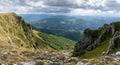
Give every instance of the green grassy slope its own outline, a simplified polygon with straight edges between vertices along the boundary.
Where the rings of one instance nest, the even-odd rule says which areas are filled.
[[[53,35],[43,34],[45,33],[40,33],[36,31],[33,31],[30,25],[26,24],[23,19],[19,16],[18,16],[14,13],[3,13],[5,14],[0,14],[0,38],[2,38],[2,41],[7,41],[5,42],[12,44],[10,45],[15,45],[15,46],[27,48],[40,49],[44,48],[48,49],[49,48],[57,50],[63,49],[74,48],[72,47],[75,42],[68,39],[62,37],[58,37]]]
[[[41,44],[45,45],[43,47],[49,46],[54,49],[58,50],[67,49],[72,49],[74,45],[75,42],[71,40],[61,37],[53,35],[47,34],[41,32],[33,31],[35,35],[36,34],[38,38],[39,39],[43,42]],[[38,41],[39,41],[39,40],[38,39]]]

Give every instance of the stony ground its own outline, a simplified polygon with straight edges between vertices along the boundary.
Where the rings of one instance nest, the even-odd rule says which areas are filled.
[[[21,65],[75,65],[77,63],[76,58],[71,57],[71,52],[72,52],[71,50],[67,50],[59,51],[60,52],[56,51],[41,50],[32,51],[27,49],[22,50],[24,49],[16,48],[14,48],[11,46],[12,47],[8,46],[10,47],[6,46],[1,46],[0,49],[0,63],[3,64],[10,64],[14,65],[12,64],[17,65],[15,64],[19,65],[23,64]]]
[[[120,53],[119,51],[115,53],[108,56],[106,55],[102,55],[101,57],[89,59],[80,59],[73,57],[71,57],[72,53],[72,50],[64,50],[57,52],[59,51],[55,51],[41,50],[35,50],[37,51],[31,50],[33,51],[26,49],[23,50],[23,47],[22,49],[20,48],[14,48],[11,46],[0,46],[0,63],[3,64],[19,65],[120,65]]]

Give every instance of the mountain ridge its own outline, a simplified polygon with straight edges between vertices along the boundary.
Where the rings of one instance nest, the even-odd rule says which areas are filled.
[[[92,57],[96,55],[96,56],[99,56],[103,53],[101,52],[105,52],[105,54],[108,54],[113,52],[120,51],[119,44],[119,37],[120,37],[118,32],[120,32],[119,25],[120,27],[120,22],[114,22],[110,24],[105,24],[101,27],[95,30],[87,29],[84,31],[83,35],[79,41],[75,44],[74,49],[73,56],[81,56],[85,57],[86,55],[86,58],[91,56]],[[91,54],[95,54],[95,55],[91,55]]]
[[[26,24],[22,17],[18,16],[17,15],[16,13],[12,12],[13,13],[9,12],[11,13],[4,13],[0,14],[0,24],[1,26],[0,27],[2,31],[0,31],[2,37],[4,35],[8,36],[8,39],[11,39],[11,42],[15,42],[15,44],[17,44],[19,46],[27,47],[38,48],[40,45],[41,44],[45,42],[41,42],[43,41],[35,36],[38,35],[40,37],[37,33],[34,32],[36,31],[33,31],[31,26],[28,24]],[[67,40],[69,39],[64,39],[64,41]],[[49,37],[53,38],[52,37],[48,35]],[[36,41],[36,40],[40,40],[41,41]],[[59,43],[61,42],[63,41],[59,41]],[[57,43],[52,42],[55,44]],[[47,37],[47,34],[45,34],[46,35]],[[55,37],[54,35],[53,37]],[[62,40],[62,37],[61,38]]]

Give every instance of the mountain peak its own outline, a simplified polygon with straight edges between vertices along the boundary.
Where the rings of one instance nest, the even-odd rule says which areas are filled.
[[[12,12],[7,12],[3,13],[0,13],[0,15],[16,15],[16,13]]]

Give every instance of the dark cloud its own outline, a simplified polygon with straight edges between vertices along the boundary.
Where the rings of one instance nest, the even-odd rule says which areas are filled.
[[[73,4],[75,3],[69,0],[45,0],[44,3],[46,5],[56,7],[74,7],[75,5]]]
[[[105,3],[107,7],[106,10],[118,10],[119,12],[120,8],[120,3],[119,3],[115,0],[109,0],[109,1]]]
[[[119,3],[115,0],[43,0],[45,6],[46,5],[52,7],[58,7],[71,8],[76,8],[87,9],[100,10],[104,11],[113,10],[120,10],[120,3]]]

